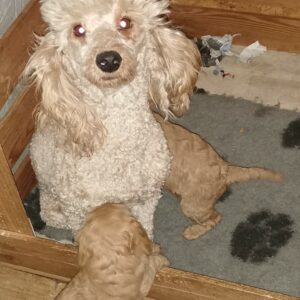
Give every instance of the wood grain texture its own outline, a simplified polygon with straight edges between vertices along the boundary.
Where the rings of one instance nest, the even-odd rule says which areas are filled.
[[[76,261],[77,250],[74,246],[62,244],[54,241],[38,238],[24,234],[20,234],[3,230],[0,230],[0,261],[6,263],[33,270],[32,273],[42,274],[45,276],[67,281],[67,280],[75,275],[78,270]]]
[[[34,128],[33,112],[37,104],[37,98],[34,86],[31,88],[26,88],[19,96],[4,119],[0,123],[0,143],[2,146],[6,157],[11,168],[13,166],[31,139]]]
[[[63,245],[56,242],[0,230],[0,261],[12,264],[24,270],[51,278],[58,279],[65,282],[71,278],[79,271],[76,262],[77,248],[71,245]],[[234,299],[245,300],[261,300],[266,299],[275,300],[295,300],[296,298],[287,296],[250,287],[190,273],[169,268],[163,268],[157,275],[153,286],[149,295],[158,300],[194,300],[198,299],[205,300],[211,299],[218,300],[230,300]]]
[[[174,6],[172,17],[174,23],[179,25],[189,36],[218,35],[241,33],[242,37],[237,37],[234,41],[235,44],[248,45],[258,40],[269,49],[291,52],[300,52],[300,19],[295,19],[257,14],[229,11],[218,9],[196,7],[180,6]]]
[[[31,165],[31,162],[29,156],[27,155],[20,165],[15,174],[14,175],[15,180],[18,191],[21,198],[23,202],[25,198],[30,192],[37,183],[36,177]]]
[[[300,2],[293,0],[241,0],[180,0],[171,0],[171,6],[188,6],[196,8],[209,8],[226,10],[236,12],[241,12],[258,14],[274,16],[280,17],[295,18],[300,18]]]
[[[32,0],[12,25],[0,41],[0,109],[1,109],[17,83],[27,61],[34,43],[33,42],[33,32],[42,33],[46,25],[41,20],[39,8],[39,2],[36,0]]]
[[[55,297],[64,286],[65,284],[57,282],[55,280],[32,274],[19,270],[14,269],[4,264],[0,264],[0,299],[3,300],[53,300]]]
[[[168,268],[164,268],[158,273],[152,290],[149,295],[158,299],[176,299],[180,300],[187,299],[207,299],[230,300],[234,299],[243,300],[261,300],[265,299],[288,300],[295,300],[296,298],[251,287],[244,285],[221,280],[205,276]],[[178,298],[175,297],[177,292],[184,292],[184,298]],[[168,292],[165,294],[160,294],[160,291]],[[168,294],[170,297],[166,298]]]
[[[8,164],[5,157],[1,145],[0,148],[0,228],[2,229],[24,234],[33,235],[32,231],[31,226],[28,220],[17,189],[12,175]]]

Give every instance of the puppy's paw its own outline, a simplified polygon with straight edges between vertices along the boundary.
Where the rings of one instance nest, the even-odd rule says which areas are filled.
[[[205,234],[210,230],[213,228],[208,228],[207,226],[198,224],[196,224],[188,227],[184,230],[183,235],[187,240],[192,240],[196,239]]]
[[[211,218],[204,222],[200,224],[195,224],[188,227],[184,230],[183,235],[186,239],[191,240],[197,239],[198,238],[202,236],[215,227],[221,221],[222,217],[219,213],[215,211],[212,215]]]

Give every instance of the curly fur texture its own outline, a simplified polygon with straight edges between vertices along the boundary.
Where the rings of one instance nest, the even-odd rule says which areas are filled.
[[[217,201],[226,191],[229,185],[235,182],[241,182],[251,180],[270,180],[279,182],[283,180],[283,176],[275,171],[261,168],[248,168],[231,165],[224,161],[212,147],[198,135],[192,133],[180,126],[166,121],[155,113],[155,118],[160,124],[164,132],[171,153],[173,157],[171,164],[171,169],[165,185],[167,189],[181,198],[180,202],[183,213],[192,220],[193,224],[187,227],[184,231],[184,237],[190,240],[195,239],[205,234],[216,226],[221,220],[221,214],[214,208]]]
[[[155,244],[148,238],[146,233],[142,226],[130,213],[127,207],[122,204],[113,204],[109,203],[96,208],[88,216],[84,226],[79,232],[76,239],[79,245],[78,259],[80,268],[79,272],[72,280],[56,299],[61,300],[140,300],[145,299],[152,285],[156,273],[164,266],[168,266],[168,260],[163,256],[159,254],[159,246]]]
[[[161,188],[168,173],[171,157],[161,127],[155,120],[150,109],[149,97],[166,117],[171,114],[181,115],[189,106],[189,96],[196,80],[199,57],[196,46],[176,29],[171,28],[165,17],[168,12],[168,0],[107,0],[41,0],[41,10],[43,18],[49,25],[48,34],[39,38],[35,53],[31,57],[25,70],[25,75],[31,78],[40,90],[42,98],[36,114],[37,118],[37,127],[31,143],[31,160],[38,179],[41,195],[41,216],[48,225],[75,230],[79,229],[86,214],[94,207],[107,202],[125,202],[152,237],[153,214],[158,201],[161,196]],[[97,55],[109,51],[115,51],[122,57],[122,63],[117,71],[110,73],[100,70],[96,62]],[[131,20],[131,28],[124,29],[120,28],[120,20],[125,17]],[[85,30],[86,35],[79,37],[74,34],[75,25],[81,25]]]

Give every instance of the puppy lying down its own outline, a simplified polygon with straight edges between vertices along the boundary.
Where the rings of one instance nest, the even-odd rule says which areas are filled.
[[[130,213],[127,207],[123,204],[111,204],[107,203],[100,206],[95,209],[89,214],[83,227],[76,236],[76,240],[79,244],[78,261],[80,267],[80,271],[57,297],[56,300],[133,300],[151,299],[146,297],[152,285],[156,272],[164,266],[168,266],[168,260],[160,254],[159,246],[153,243],[148,237],[146,232],[141,225]]]
[[[184,233],[184,237],[188,239],[195,239],[203,235],[216,226],[221,220],[221,215],[214,207],[216,202],[223,194],[229,185],[235,182],[241,182],[251,180],[261,180],[282,181],[284,176],[274,171],[262,168],[249,168],[231,165],[223,160],[213,148],[204,140],[199,135],[194,134],[180,126],[164,120],[159,114],[153,114],[162,128],[168,144],[169,150],[173,158],[171,162],[171,169],[164,186],[172,193],[181,197],[181,207],[184,214],[193,221],[193,224],[185,229]]]

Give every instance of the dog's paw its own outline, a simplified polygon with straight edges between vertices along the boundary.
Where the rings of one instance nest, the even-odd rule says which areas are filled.
[[[267,258],[275,256],[280,248],[284,246],[292,236],[293,232],[292,226],[293,222],[288,215],[282,214],[272,214],[270,211],[264,210],[263,211],[251,214],[246,221],[238,224],[233,234],[231,242],[231,255],[237,257],[246,262],[247,261],[254,263],[260,263],[266,261]]]
[[[206,226],[198,224],[195,224],[188,227],[184,230],[183,235],[187,240],[192,240],[196,239],[205,234],[210,230],[213,228],[209,228]]]
[[[214,213],[211,218],[204,222],[200,224],[194,224],[188,227],[184,230],[183,235],[186,239],[191,240],[197,239],[198,238],[204,235],[209,231],[211,230],[221,221],[222,217],[218,212],[214,212]]]

